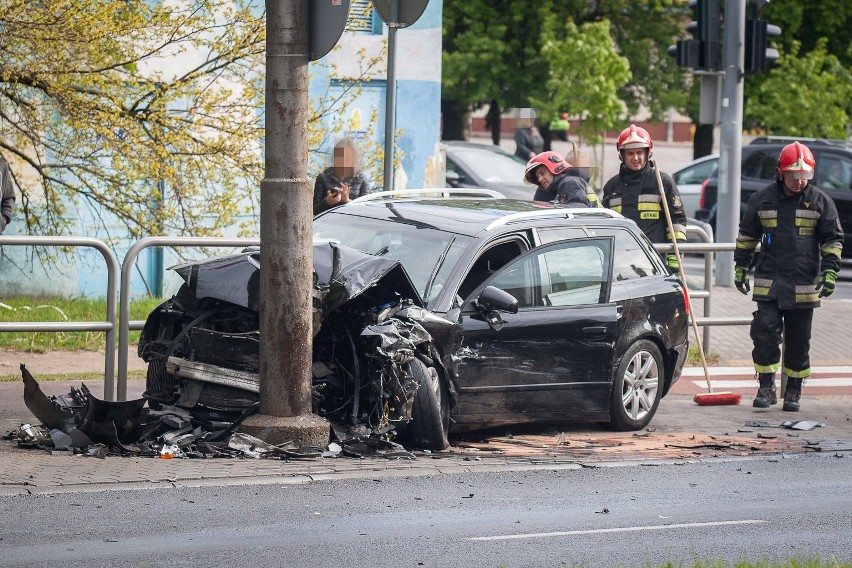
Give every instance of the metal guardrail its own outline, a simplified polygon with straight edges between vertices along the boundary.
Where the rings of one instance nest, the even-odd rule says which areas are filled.
[[[113,252],[104,242],[94,238],[66,236],[26,236],[0,235],[0,247],[9,245],[93,247],[101,253],[107,265],[107,297],[106,320],[98,322],[0,322],[0,332],[75,331],[105,331],[104,400],[111,401],[115,400],[114,395],[115,346],[116,310],[116,282],[118,270],[118,262]]]
[[[104,399],[124,401],[127,395],[127,377],[129,330],[142,330],[145,320],[129,320],[130,280],[134,264],[140,252],[147,248],[157,246],[168,247],[189,246],[230,247],[258,246],[261,240],[255,238],[185,237],[146,237],[136,242],[128,251],[121,266],[121,274],[118,317],[115,306],[117,261],[111,249],[103,242],[93,238],[77,237],[0,236],[0,245],[88,246],[98,249],[105,258],[108,270],[107,313],[105,322],[36,322],[0,323],[0,331],[106,331],[106,350],[104,392]],[[748,317],[710,317],[712,295],[709,287],[713,271],[712,252],[731,252],[735,250],[735,243],[711,243],[712,237],[699,226],[689,225],[686,232],[695,235],[704,242],[679,244],[678,248],[683,253],[703,253],[705,261],[704,272],[704,288],[690,292],[691,298],[704,299],[704,317],[694,319],[697,325],[704,327],[703,347],[708,351],[710,342],[710,327],[722,325],[748,325],[752,319]],[[656,244],[655,248],[662,253],[673,252],[673,244]],[[115,331],[118,326],[118,365],[116,370],[115,362],[116,344]]]
[[[238,247],[255,246],[260,245],[260,238],[186,237],[147,237],[138,241],[130,247],[122,263],[119,310],[120,323],[118,346],[118,376],[116,390],[117,400],[122,401],[126,400],[127,390],[127,366],[128,336],[130,330],[141,330],[146,322],[137,320],[129,321],[130,285],[131,272],[137,256],[144,249],[154,246],[197,246]]]
[[[710,235],[698,226],[687,225],[687,233],[694,233],[705,242],[699,243],[689,243],[679,244],[678,248],[681,253],[704,253],[704,288],[694,291],[690,291],[690,298],[700,298],[704,300],[704,317],[695,319],[696,325],[703,327],[704,331],[702,345],[705,351],[709,351],[710,339],[710,326],[750,325],[752,317],[710,317],[712,297],[709,286],[713,273],[713,263],[712,252],[735,252],[735,243],[712,243]],[[662,253],[673,252],[674,246],[670,244],[654,244],[655,248]]]

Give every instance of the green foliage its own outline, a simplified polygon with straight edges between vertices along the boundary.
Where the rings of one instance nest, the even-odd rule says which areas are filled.
[[[799,57],[799,46],[794,42],[791,52],[783,54],[767,73],[765,78],[751,90],[745,105],[744,124],[753,127],[759,127],[773,133],[791,136],[836,138],[845,140],[852,110],[852,72],[834,55],[827,51],[827,40],[821,38],[811,51]]]
[[[15,217],[22,233],[54,235],[72,233],[78,220],[75,210],[88,210],[104,231],[134,240],[152,234],[216,236],[236,226],[240,237],[258,234],[259,185],[264,173],[263,147],[265,95],[266,17],[261,0],[215,0],[202,2],[53,0],[49,2],[5,0],[0,17],[0,152],[11,164],[13,182],[20,194]],[[306,115],[311,150],[317,150],[325,121],[358,95],[360,82],[384,59],[359,52],[360,77],[334,77],[350,87],[338,96],[326,94],[313,101]],[[364,145],[363,155],[375,156],[374,146]],[[376,118],[362,128],[371,132]],[[237,225],[241,215],[251,220]]]
[[[816,49],[820,40],[824,40],[827,52],[834,55],[846,69],[852,66],[852,24],[849,20],[852,15],[852,4],[846,0],[826,0],[802,2],[801,0],[772,0],[764,10],[761,17],[782,28],[782,35],[772,41],[784,54],[796,51],[804,55]]]
[[[106,321],[106,299],[94,299],[80,298],[70,299],[54,297],[47,298],[25,297],[0,298],[0,319],[6,322],[83,322]],[[40,353],[46,352],[54,349],[94,351],[105,347],[105,332],[0,332],[0,348],[12,349]],[[145,320],[149,313],[163,301],[162,299],[133,300],[130,304],[130,320]],[[130,331],[128,338],[131,343],[138,342],[139,331]]]
[[[601,131],[610,129],[617,125],[622,111],[622,105],[616,90],[630,78],[630,72],[627,60],[616,53],[609,34],[609,22],[584,24],[578,28],[572,21],[545,20],[541,31],[542,43],[541,54],[549,62],[549,76],[543,90],[531,97],[531,101],[536,108],[542,109],[545,120],[563,110],[583,119],[578,130],[580,135],[593,143],[599,141]]]
[[[265,21],[251,1],[189,3],[63,0],[33,3],[26,0],[6,0],[3,12],[0,69],[0,112],[3,118],[2,147],[10,162],[22,197],[19,212],[29,234],[64,234],[76,220],[67,209],[71,204],[91,210],[96,218],[116,217],[134,238],[150,234],[152,225],[169,234],[214,235],[232,223],[240,203],[256,187],[264,166],[259,153],[263,126],[257,112],[263,102],[262,71],[265,51]],[[159,200],[157,182],[165,182],[170,198],[155,214],[151,203]]]

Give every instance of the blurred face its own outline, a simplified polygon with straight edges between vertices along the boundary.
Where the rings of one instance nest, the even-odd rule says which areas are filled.
[[[802,192],[807,185],[809,180],[805,179],[799,179],[795,178],[793,173],[783,171],[782,176],[785,192],[789,195],[795,195]]]
[[[553,180],[555,176],[550,172],[546,166],[539,166],[535,171],[535,177],[538,183],[542,188],[546,190],[549,186]]]
[[[630,170],[637,171],[643,168],[647,160],[647,149],[643,148],[630,148],[628,149],[622,150],[622,161]]]
[[[333,165],[335,169],[346,169],[355,167],[356,159],[355,152],[353,148],[346,146],[334,148],[333,155]]]

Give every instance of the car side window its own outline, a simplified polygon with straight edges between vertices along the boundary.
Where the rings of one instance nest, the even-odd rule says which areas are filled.
[[[657,276],[662,274],[658,265],[652,260],[636,238],[627,229],[619,228],[596,228],[592,229],[570,228],[560,228],[556,229],[544,229],[539,232],[543,244],[570,238],[576,238],[586,236],[586,231],[590,232],[595,236],[615,236],[612,278],[613,282],[618,282],[651,276]]]
[[[471,267],[459,288],[458,293],[460,297],[465,298],[494,273],[527,250],[527,246],[519,240],[513,239],[495,245],[489,248],[480,255]]]
[[[450,159],[448,158],[446,161],[446,170],[450,172],[455,172],[458,176],[458,183],[465,184],[470,184],[471,182],[468,176],[463,169]]]
[[[675,183],[679,185],[696,184],[701,184],[713,174],[718,164],[718,160],[708,160],[687,168],[673,175]]]
[[[821,189],[843,189],[848,190],[852,189],[852,160],[844,156],[829,154],[823,154],[818,158],[815,170],[814,184]]]
[[[744,177],[756,178],[770,180],[775,179],[777,164],[777,153],[770,153],[764,150],[755,150],[745,157],[741,166],[741,172]]]
[[[540,247],[503,269],[488,283],[513,295],[518,301],[519,309],[529,308],[579,306],[606,302],[609,288],[613,241],[610,237],[559,242],[545,247]]]

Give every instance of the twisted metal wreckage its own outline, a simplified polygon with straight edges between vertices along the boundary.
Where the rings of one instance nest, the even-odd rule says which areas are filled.
[[[19,444],[102,456],[109,453],[171,457],[262,456],[281,458],[377,454],[393,457],[413,457],[404,446],[438,450],[447,448],[448,412],[456,398],[458,349],[461,343],[461,326],[428,311],[400,263],[331,243],[314,244],[312,410],[332,423],[332,441],[327,448],[297,448],[293,443],[273,446],[239,431],[239,424],[259,408],[259,248],[251,247],[236,254],[173,267],[185,282],[177,294],[151,312],[140,337],[139,354],[148,364],[146,389],[142,399],[120,402],[99,401],[84,385],[64,396],[47,397],[25,366],[21,365],[25,403],[43,426],[23,425],[18,433]],[[434,391],[440,387],[437,372],[447,378],[447,393],[439,397]]]

